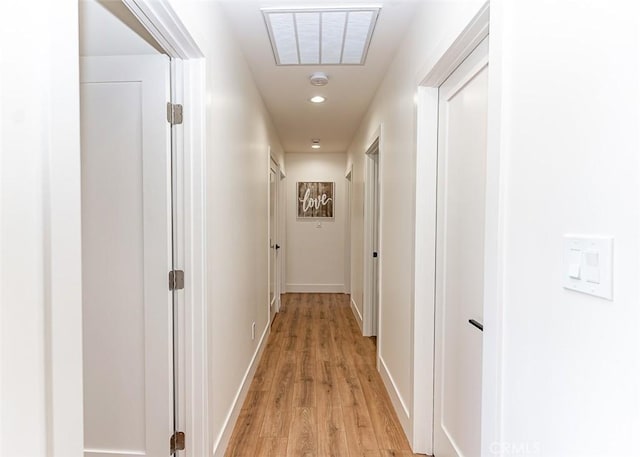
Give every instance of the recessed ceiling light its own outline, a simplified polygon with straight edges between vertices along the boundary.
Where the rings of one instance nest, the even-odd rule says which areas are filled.
[[[326,98],[322,96],[318,95],[308,99],[313,103],[322,103],[326,101]]]
[[[290,9],[268,8],[262,9],[277,65],[363,65],[365,60],[373,32],[380,10],[380,6],[363,6],[350,8]]]
[[[320,147],[320,140],[318,139],[313,139],[312,142],[311,148],[314,149],[319,149]]]

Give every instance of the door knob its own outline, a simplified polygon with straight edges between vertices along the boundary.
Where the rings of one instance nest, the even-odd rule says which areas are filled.
[[[276,244],[274,245],[276,246],[274,246],[276,250],[280,249],[280,245]]]

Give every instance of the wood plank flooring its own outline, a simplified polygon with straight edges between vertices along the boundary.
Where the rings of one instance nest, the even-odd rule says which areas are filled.
[[[419,456],[412,453],[375,366],[375,344],[373,339],[362,337],[349,305],[349,296],[341,294],[288,294],[283,296],[282,307],[273,324],[265,349],[224,457],[370,457]]]

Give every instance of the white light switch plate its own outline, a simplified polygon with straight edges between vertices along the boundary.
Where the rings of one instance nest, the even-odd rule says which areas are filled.
[[[591,237],[579,235],[564,235],[563,284],[565,288],[611,300],[613,299],[613,237]]]

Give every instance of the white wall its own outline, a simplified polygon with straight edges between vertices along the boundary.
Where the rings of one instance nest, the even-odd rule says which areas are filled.
[[[1,2],[0,10],[3,23],[0,34],[0,455],[9,457],[81,457],[83,448],[81,320],[79,119],[77,3],[73,2],[52,3],[46,0],[35,0],[28,2]]]
[[[285,188],[287,201],[287,209],[286,288],[287,292],[343,292],[345,260],[344,250],[345,222],[345,174],[346,156],[342,153],[291,153],[286,155],[287,175]],[[331,181],[335,183],[334,194],[334,219],[297,219],[297,196],[296,183],[302,181]]]
[[[502,445],[506,455],[532,455],[550,457],[578,457],[603,455],[615,457],[639,456],[637,436],[640,429],[640,295],[638,279],[640,275],[640,86],[640,12],[636,1],[591,1],[583,2],[547,0],[539,2],[492,1],[492,41],[497,40],[491,64],[496,78],[501,79],[501,131],[493,147],[500,147],[503,174],[501,255],[503,264],[499,312],[503,316]],[[614,300],[609,301],[562,289],[562,236],[567,233],[614,236]],[[500,102],[494,93],[492,101]]]
[[[413,366],[413,299],[416,137],[416,101],[418,86],[427,69],[433,66],[475,14],[484,1],[427,1],[418,11],[411,26],[348,151],[348,162],[353,164],[353,187],[351,269],[352,298],[359,311],[363,310],[363,221],[365,153],[377,129],[381,127],[380,155],[381,207],[380,267],[381,272],[380,297],[381,318],[378,342],[382,373],[405,431],[412,442],[414,409],[424,409],[425,405],[414,405]],[[425,427],[415,432],[424,435],[428,432]]]
[[[208,353],[209,377],[209,423],[211,450],[215,455],[222,455],[243,399],[245,383],[258,349],[261,338],[268,329],[268,205],[269,147],[282,167],[284,162],[279,142],[245,60],[217,3],[196,1],[175,1],[173,6],[206,58],[206,209],[206,276],[209,349]],[[256,340],[251,340],[251,325],[256,322]]]

